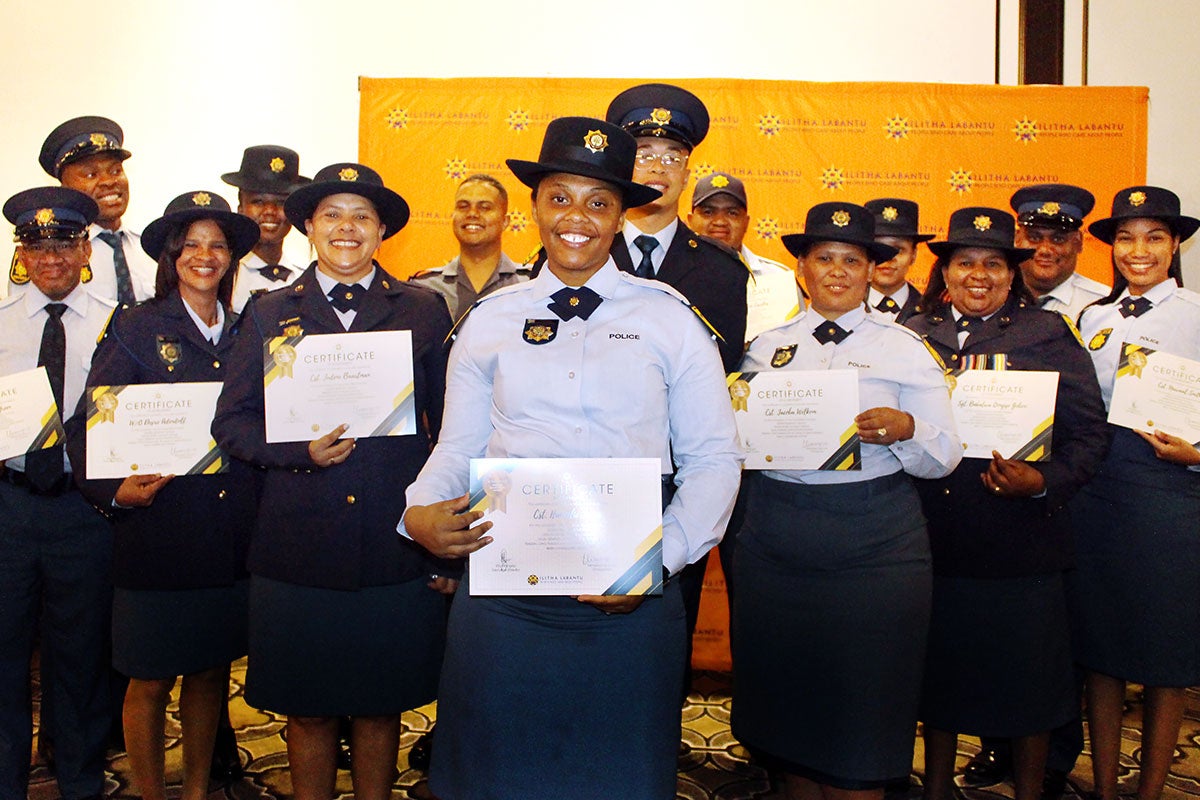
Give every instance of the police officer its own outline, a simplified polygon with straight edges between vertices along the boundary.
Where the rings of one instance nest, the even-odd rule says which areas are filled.
[[[290,192],[308,183],[309,179],[299,175],[299,156],[294,150],[276,145],[260,145],[246,148],[238,171],[221,175],[223,182],[238,187],[238,212],[253,219],[259,226],[260,236],[252,251],[242,258],[235,275],[232,306],[235,312],[240,313],[251,294],[285,287],[295,281],[303,269],[286,261],[283,250],[284,240],[292,228],[284,213],[283,204]]]
[[[503,232],[507,227],[508,194],[502,183],[491,175],[479,173],[467,176],[457,187],[452,215],[452,229],[459,246],[459,255],[443,266],[422,271],[410,278],[410,282],[436,291],[446,299],[452,318],[456,321],[481,297],[502,287],[528,280],[532,274],[530,269],[517,264],[502,251]]]
[[[1094,206],[1094,195],[1080,187],[1064,184],[1040,184],[1022,188],[1013,194],[1010,204],[1016,214],[1018,224],[1014,242],[1019,247],[1033,249],[1035,253],[1021,265],[1024,281],[1041,307],[1064,314],[1074,322],[1084,307],[1108,294],[1108,286],[1076,273],[1077,261],[1083,246],[1081,227],[1084,219]]]
[[[31,739],[29,667],[34,631],[40,615],[43,651],[52,657],[56,668],[43,678],[43,695],[53,698],[58,787],[64,799],[99,798],[103,790],[105,744],[110,725],[108,642],[111,597],[110,574],[112,539],[110,527],[76,491],[61,443],[7,460],[0,484],[5,513],[0,516],[0,609],[0,739],[0,797],[26,797]],[[0,302],[0,374],[7,375],[44,366],[58,409],[73,409],[84,387],[93,349],[115,304],[79,284],[93,247],[86,232],[98,215],[97,203],[79,191],[57,187],[28,189],[11,197],[2,208],[6,218],[16,226],[17,254],[28,276],[29,288]]]
[[[64,186],[88,194],[98,205],[98,215],[88,231],[93,248],[90,262],[83,270],[81,280],[94,295],[130,305],[153,296],[156,265],[142,251],[139,232],[122,223],[129,201],[129,185],[123,164],[132,154],[123,147],[123,131],[117,123],[104,117],[88,116],[71,119],[56,127],[45,139],[39,155],[39,163],[48,174]],[[7,285],[8,294],[20,291],[29,283],[28,269],[14,257]]]
[[[900,198],[882,198],[869,201],[863,205],[875,215],[875,242],[896,248],[896,255],[887,261],[876,265],[868,295],[868,304],[873,308],[894,318],[896,322],[903,323],[918,310],[920,293],[906,278],[917,257],[916,244],[935,238],[930,234],[920,234],[918,225],[919,211],[918,203]]]
[[[714,172],[698,181],[692,197],[688,225],[699,234],[716,240],[737,251],[749,270],[747,285],[747,317],[745,339],[749,342],[762,331],[796,315],[804,307],[794,269],[754,253],[744,244],[749,222],[747,196],[744,183],[735,176],[722,172]]]

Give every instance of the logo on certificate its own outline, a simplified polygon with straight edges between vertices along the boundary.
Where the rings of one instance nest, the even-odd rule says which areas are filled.
[[[292,346],[284,344],[278,347],[272,355],[274,362],[280,369],[280,377],[293,378],[293,366],[297,358],[297,352]]]
[[[487,500],[488,507],[495,512],[507,513],[507,499],[512,487],[512,478],[507,471],[500,469],[495,469],[483,476],[482,484]],[[502,561],[506,561],[506,554],[502,551],[501,555]]]
[[[747,399],[750,394],[750,387],[748,382],[739,378],[730,385],[729,390],[734,412],[740,411],[744,412],[748,410]]]
[[[95,401],[96,407],[99,413],[99,423],[105,423],[106,422],[111,423],[115,422],[115,411],[119,404],[117,397],[111,392],[104,392]]]

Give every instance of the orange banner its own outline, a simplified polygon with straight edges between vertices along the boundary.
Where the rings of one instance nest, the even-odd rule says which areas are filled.
[[[790,82],[751,80],[698,79],[671,81],[694,92],[707,104],[712,118],[711,132],[690,159],[691,181],[718,169],[741,177],[747,186],[752,223],[745,243],[754,252],[787,263],[794,262],[778,240],[782,234],[801,231],[807,209],[816,203],[834,199],[860,203],[876,197],[897,196],[920,202],[922,230],[942,238],[951,211],[975,204],[1008,209],[1009,196],[1021,186],[1052,181],[1086,186],[1098,199],[1092,218],[1106,216],[1115,191],[1145,180],[1148,90],[1142,87],[1017,87],[936,84]],[[360,79],[360,161],[377,169],[414,209],[408,228],[384,244],[380,262],[399,277],[447,262],[458,253],[450,222],[456,184],[469,173],[487,172],[502,180],[511,193],[505,251],[520,263],[539,243],[531,218],[529,192],[506,170],[505,158],[536,159],[547,121],[564,114],[602,117],[612,97],[639,80],[550,78]],[[710,570],[712,582],[695,641],[695,663],[700,667],[728,668],[725,619],[710,600],[722,579]],[[1108,247],[1086,235],[1080,271],[1106,283],[1112,282]],[[933,257],[925,248],[909,277],[922,288]]]

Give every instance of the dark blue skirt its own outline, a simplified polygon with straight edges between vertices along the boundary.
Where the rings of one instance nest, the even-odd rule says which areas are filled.
[[[732,732],[743,744],[785,765],[785,769],[837,787],[852,789],[874,788],[910,772],[930,610],[931,566],[928,539],[919,499],[907,476],[902,473],[859,483],[832,485],[800,485],[749,473],[742,484],[747,496],[746,520],[738,534],[734,571],[739,589],[733,606],[732,649],[735,676],[732,712]]]
[[[686,634],[684,610],[677,583],[668,581],[662,597],[648,597],[633,613],[608,615],[570,598],[472,597],[465,579],[452,604],[446,655],[439,696],[437,733],[430,774],[430,789],[443,800],[567,800],[672,800],[676,795],[676,766],[681,730],[680,706]]]

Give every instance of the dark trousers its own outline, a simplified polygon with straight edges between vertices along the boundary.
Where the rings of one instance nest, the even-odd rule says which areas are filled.
[[[0,797],[26,797],[32,741],[30,666],[35,628],[41,616],[41,647],[55,665],[48,682],[43,682],[42,693],[53,703],[57,782],[64,800],[100,794],[103,788],[105,745],[111,718],[109,703],[111,589],[110,576],[112,537],[110,526],[74,490],[60,496],[34,496],[24,489],[0,481]]]

